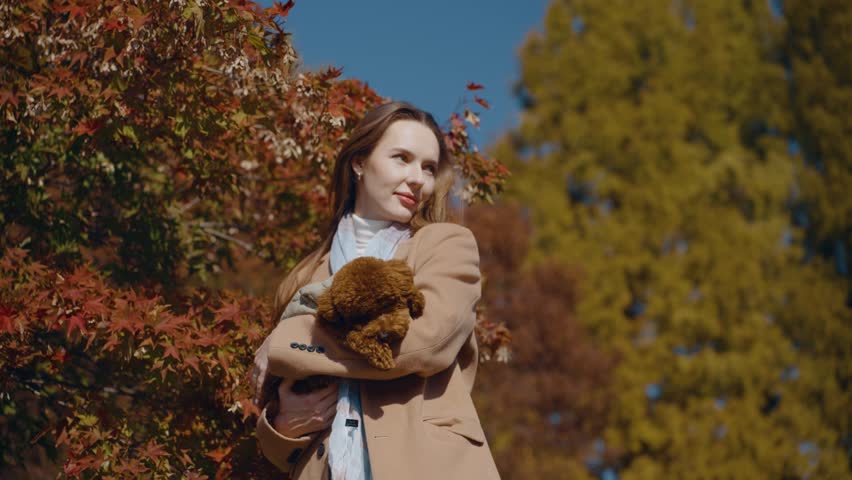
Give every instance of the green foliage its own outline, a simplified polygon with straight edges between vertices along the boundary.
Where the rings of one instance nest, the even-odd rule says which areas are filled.
[[[561,261],[584,270],[576,316],[597,341],[610,347],[620,359],[612,384],[617,396],[607,415],[603,453],[590,466],[595,475],[611,468],[622,478],[849,478],[852,334],[845,282],[819,257],[806,262],[805,231],[791,221],[797,193],[829,199],[815,214],[835,219],[833,232],[849,232],[848,198],[839,199],[843,175],[810,181],[802,157],[788,153],[788,138],[801,135],[795,103],[782,61],[784,41],[798,37],[783,19],[773,15],[767,2],[708,2],[647,0],[554,2],[549,8],[542,33],[533,33],[522,49],[522,76],[519,90],[528,106],[519,129],[506,137],[492,152],[514,172],[506,196],[527,206],[535,229],[529,263]],[[834,2],[834,15],[800,16],[845,25],[849,9]],[[834,171],[849,170],[849,155],[836,154]],[[836,145],[840,137],[824,136],[819,140]],[[833,42],[849,42],[839,34]],[[805,36],[821,29],[819,22]]]

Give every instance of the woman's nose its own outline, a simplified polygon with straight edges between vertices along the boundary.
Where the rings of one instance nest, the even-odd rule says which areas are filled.
[[[408,181],[409,184],[413,184],[422,185],[424,182],[424,174],[421,168],[417,165],[413,164],[409,170]]]

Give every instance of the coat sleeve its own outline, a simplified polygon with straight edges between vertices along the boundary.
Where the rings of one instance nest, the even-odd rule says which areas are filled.
[[[298,438],[290,438],[279,433],[270,423],[267,416],[268,410],[273,404],[269,403],[263,408],[256,425],[256,436],[262,452],[265,457],[282,472],[289,473],[301,456],[304,450],[314,439],[318,433],[308,434]],[[301,283],[303,279],[297,277],[293,273],[303,266],[312,257],[309,255],[298,263],[285,278],[279,286],[276,296],[280,296],[291,289],[294,283]],[[283,297],[277,300],[283,303]]]
[[[300,457],[303,451],[314,439],[319,433],[308,434],[298,438],[292,438],[284,436],[274,429],[267,419],[267,411],[265,407],[258,419],[256,433],[260,446],[261,450],[266,458],[281,471],[289,473]]]
[[[428,377],[449,367],[473,331],[476,319],[475,307],[481,296],[481,278],[478,249],[474,235],[467,227],[449,223],[438,223],[423,227],[417,234],[420,238],[413,251],[415,285],[424,294],[426,307],[422,316],[412,320],[408,332],[401,342],[393,346],[395,367],[386,371],[375,368],[357,354],[347,349],[326,329],[316,326],[314,315],[296,315],[282,322],[273,330],[269,353],[269,369],[273,375],[296,379],[318,374],[361,379],[386,380],[413,374]]]

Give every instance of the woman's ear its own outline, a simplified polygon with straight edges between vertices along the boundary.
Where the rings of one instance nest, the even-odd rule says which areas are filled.
[[[363,158],[353,159],[351,167],[354,175],[358,176],[362,175],[364,170],[364,160]]]

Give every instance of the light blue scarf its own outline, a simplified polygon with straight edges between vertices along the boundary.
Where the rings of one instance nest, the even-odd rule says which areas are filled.
[[[363,426],[363,417],[360,398],[359,381],[351,380],[340,380],[338,387],[338,399],[336,416],[333,421],[329,442],[329,462],[332,480],[372,480],[371,470],[366,443],[366,436]],[[355,231],[352,214],[348,213],[340,221],[335,235],[332,240],[330,255],[330,265],[332,276],[346,264],[357,257]],[[370,240],[362,256],[370,256],[385,260],[392,259],[399,242],[410,237],[410,227],[406,224],[394,222],[385,228],[377,232]]]

